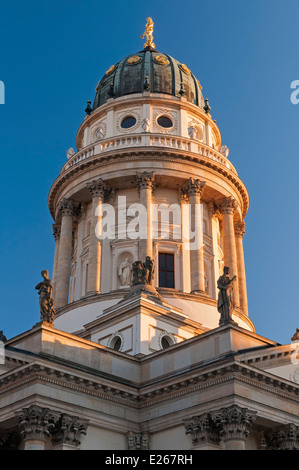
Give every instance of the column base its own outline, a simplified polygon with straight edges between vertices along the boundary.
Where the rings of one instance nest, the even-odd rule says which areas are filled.
[[[101,292],[99,291],[89,291],[89,293],[88,291],[84,297],[87,297],[95,295],[101,295]]]
[[[205,291],[201,290],[193,290],[192,289],[191,294],[195,294],[200,295],[208,296],[208,295]]]

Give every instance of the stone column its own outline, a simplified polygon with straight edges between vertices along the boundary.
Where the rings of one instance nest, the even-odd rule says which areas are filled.
[[[58,209],[61,215],[61,226],[59,248],[58,273],[56,280],[55,305],[58,309],[68,303],[69,287],[71,268],[71,264],[73,244],[72,236],[73,223],[73,219],[75,207],[73,202],[70,200],[64,199],[59,202]]]
[[[59,224],[54,224],[52,225],[53,229],[53,234],[55,241],[55,247],[54,260],[52,277],[53,291],[53,297],[55,303],[56,283],[56,282],[58,274],[59,251],[60,234],[60,230],[61,228]]]
[[[190,243],[191,286],[191,293],[205,293],[204,261],[203,231],[201,209],[201,194],[206,183],[198,179],[190,178],[183,187],[183,191],[188,195],[189,201],[191,207],[190,228],[195,234],[195,241]]]
[[[151,259],[153,250],[152,243],[152,207],[151,209],[152,201],[152,193],[155,187],[155,172],[145,172],[136,176],[137,184],[140,196],[139,203],[145,208],[146,214],[146,219],[144,223],[146,227],[144,228],[146,236],[144,239],[140,239],[139,244],[139,258],[143,263],[148,255]]]
[[[223,239],[224,261],[224,265],[230,267],[230,277],[237,276],[237,277],[234,283],[234,295],[235,307],[240,307],[239,292],[238,267],[237,262],[237,258],[235,238],[234,221],[234,213],[237,207],[237,201],[231,197],[228,197],[223,199],[219,206],[218,206],[223,215]]]
[[[237,405],[233,405],[229,407],[221,409],[219,413],[213,417],[216,426],[219,430],[219,434],[225,446],[225,450],[245,450],[246,439],[249,434],[250,429],[255,418],[256,412],[250,411],[246,408],[242,408]]]
[[[238,273],[239,295],[240,303],[240,307],[244,314],[248,316],[248,309],[247,294],[246,279],[245,266],[243,246],[243,240],[245,232],[245,222],[238,222],[235,227],[235,233],[236,247],[237,257]]]
[[[191,435],[192,441],[192,450],[220,450],[219,444],[220,442],[220,438],[218,430],[209,413],[206,413],[200,416],[195,416],[190,420],[184,422],[187,435]]]
[[[101,207],[108,192],[108,188],[101,178],[93,181],[87,186],[92,198],[91,221],[90,231],[89,252],[88,274],[87,285],[87,294],[100,294],[101,290],[101,271],[102,249],[102,240],[100,239],[102,232],[101,219],[102,221]]]
[[[21,412],[16,415],[16,419],[18,423],[21,436],[24,442],[24,450],[45,450],[46,441],[55,426],[55,422],[59,419],[59,413],[54,412],[47,408],[43,408],[33,405],[28,408],[24,408]]]
[[[71,416],[67,414],[62,414],[59,419],[54,428],[52,432],[52,440],[53,450],[80,450],[82,436],[86,435],[88,425],[88,421],[80,419],[75,416]]]

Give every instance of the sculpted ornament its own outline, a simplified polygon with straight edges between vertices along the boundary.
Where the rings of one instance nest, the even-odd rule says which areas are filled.
[[[218,298],[217,309],[220,314],[220,319],[219,326],[231,323],[236,324],[232,319],[232,315],[235,308],[234,302],[233,291],[233,284],[236,276],[230,279],[228,275],[230,270],[229,267],[225,266],[223,271],[223,275],[219,277],[217,282],[217,286],[219,290]]]
[[[145,133],[146,131],[146,133],[150,131],[150,120],[148,118],[144,118],[141,123],[142,128]]]
[[[67,159],[69,159],[74,155],[75,155],[76,152],[75,151],[73,148],[69,148],[66,152]]]
[[[120,279],[122,287],[123,286],[129,286],[131,285],[132,273],[132,265],[129,261],[127,257],[119,266],[118,269],[118,275]]]
[[[35,287],[38,291],[40,308],[41,320],[53,324],[54,320],[55,313],[53,297],[52,298],[53,292],[53,286],[51,281],[49,278],[49,274],[47,270],[42,270],[41,274],[44,280]]]
[[[132,266],[133,274],[133,279],[132,284],[133,286],[141,284],[151,284],[153,279],[154,271],[154,261],[148,256],[147,255],[145,262],[138,261],[134,262]]]

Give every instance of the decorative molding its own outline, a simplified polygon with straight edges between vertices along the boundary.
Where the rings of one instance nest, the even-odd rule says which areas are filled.
[[[53,232],[53,234],[55,241],[59,240],[60,236],[61,229],[61,225],[59,224],[52,224]]]
[[[228,440],[241,440],[245,441],[250,431],[253,422],[256,418],[257,412],[248,410],[247,408],[242,408],[235,404],[227,408],[222,408],[219,412],[213,413],[212,418],[216,426],[219,430],[219,435],[224,442]]]
[[[283,425],[265,433],[264,438],[266,445],[267,450],[299,450],[299,427],[292,423],[288,423],[290,424]]]
[[[245,225],[246,225],[244,221],[242,222],[238,222],[235,226],[235,237],[238,238],[242,238],[243,240],[245,233]]]
[[[188,197],[196,195],[201,196],[204,188],[206,184],[206,182],[190,177],[184,184],[182,188],[182,192],[186,194]]]
[[[222,199],[218,206],[220,211],[225,214],[234,214],[238,206],[238,204],[236,200],[232,197],[227,197]]]
[[[94,180],[86,185],[86,186],[89,191],[92,198],[97,197],[101,197],[103,201],[108,199],[111,195],[112,189],[108,187],[106,183],[104,182],[102,178],[98,178],[100,179]]]
[[[149,433],[145,431],[143,432],[138,433],[131,431],[130,430],[127,434],[128,444],[128,450],[150,450],[150,437]]]
[[[33,439],[44,440],[48,437],[55,426],[55,422],[59,419],[59,413],[53,411],[47,408],[42,408],[36,405],[32,405],[28,408],[23,408],[22,411],[16,414],[16,419],[18,423],[21,436],[23,440]]]
[[[184,163],[188,162],[196,167],[200,166],[207,167],[212,173],[226,180],[228,179],[238,192],[243,201],[243,216],[245,216],[248,209],[249,201],[248,195],[241,180],[229,169],[225,169],[216,162],[211,160],[203,155],[192,156],[187,153],[178,155],[171,150],[163,149],[158,156],[156,150],[149,151],[148,148],[146,152],[137,150],[124,151],[124,149],[119,150],[120,155],[116,155],[114,151],[104,155],[98,154],[88,159],[78,163],[76,166],[64,171],[57,179],[50,190],[49,199],[49,209],[54,218],[54,203],[55,197],[61,187],[70,179],[76,177],[77,173],[82,172],[83,169],[100,165],[102,169],[106,166],[113,164],[134,161],[137,156],[140,161],[145,161],[149,162],[149,158],[160,162],[164,160],[175,163]]]
[[[146,171],[144,172],[136,175],[136,179],[138,190],[140,191],[143,189],[149,189],[154,190],[156,186],[155,177],[155,172],[148,172]]]
[[[76,416],[72,416],[63,413],[61,415],[56,423],[54,428],[51,433],[52,435],[52,445],[61,445],[65,444],[77,447],[81,446],[81,437],[87,433],[88,421],[80,419]]]
[[[73,201],[70,199],[68,199],[64,198],[60,200],[57,206],[57,208],[61,216],[70,215],[70,216],[74,216],[76,212],[76,207]]]
[[[220,436],[219,431],[210,413],[206,413],[200,416],[195,416],[189,420],[185,421],[184,424],[186,432],[186,435],[190,434],[192,439],[192,445],[196,446],[200,444],[211,444],[218,445],[220,441]]]

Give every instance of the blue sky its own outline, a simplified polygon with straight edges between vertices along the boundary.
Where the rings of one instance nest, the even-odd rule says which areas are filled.
[[[93,101],[96,85],[107,69],[125,56],[143,49],[144,41],[140,39],[148,15],[155,21],[154,38],[157,50],[167,53],[188,66],[202,84],[204,97],[210,100],[212,118],[216,119],[222,133],[223,143],[229,147],[231,160],[248,189],[250,200],[244,243],[250,316],[259,334],[283,344],[288,342],[299,325],[297,288],[298,244],[299,157],[298,152],[299,107],[290,103],[291,81],[299,79],[299,4],[297,0],[253,0],[249,2],[233,0],[195,1],[133,1],[67,0],[19,1],[13,0],[1,5],[0,26],[0,79],[5,85],[5,105],[0,105],[1,215],[0,327],[9,338],[31,328],[39,319],[38,296],[34,286],[41,280],[40,271],[45,268],[52,272],[54,241],[52,234],[52,220],[47,207],[47,198],[50,187],[66,160],[65,152],[70,146],[75,147],[76,132],[83,118],[87,99]]]

